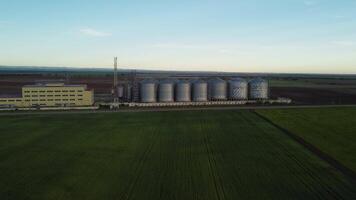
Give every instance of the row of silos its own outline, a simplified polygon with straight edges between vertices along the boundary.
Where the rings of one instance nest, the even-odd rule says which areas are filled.
[[[244,79],[238,78],[232,79],[227,82],[221,79],[216,78],[211,80],[208,82],[201,80],[196,80],[191,82],[187,81],[181,81],[175,82],[168,80],[158,82],[154,80],[145,80],[140,83],[140,90],[141,102],[147,103],[160,102],[188,102],[192,101],[196,102],[215,101],[238,100],[255,99],[268,99],[268,82],[262,79],[254,79],[248,82]]]

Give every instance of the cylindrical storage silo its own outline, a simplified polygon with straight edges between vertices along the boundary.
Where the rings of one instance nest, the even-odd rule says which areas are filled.
[[[129,84],[127,84],[125,88],[125,98],[127,102],[131,102],[132,100],[132,86]]]
[[[192,97],[193,101],[197,102],[201,102],[208,101],[208,86],[207,82],[200,80],[198,80],[193,82],[193,86]]]
[[[219,78],[218,78],[211,80],[209,83],[209,96],[211,100],[216,101],[220,101],[227,100],[227,85],[226,81],[223,80]]]
[[[174,102],[174,85],[173,81],[167,80],[163,81],[162,80],[159,84],[158,90],[158,94],[159,102]]]
[[[248,83],[245,79],[239,78],[234,78],[229,81],[229,99],[234,100],[244,100],[248,99]]]
[[[255,79],[254,79],[249,82],[249,95],[250,99],[258,100],[259,99],[268,99],[268,92],[269,88],[268,83],[266,80],[259,78]]]
[[[142,103],[153,103],[157,101],[156,94],[156,81],[152,80],[144,80],[140,82],[140,98]]]
[[[117,88],[117,94],[118,98],[123,98],[124,96],[124,86],[123,85],[119,85]]]
[[[176,84],[175,92],[176,96],[176,101],[179,102],[190,102],[191,100],[191,86],[190,82],[186,81],[178,81]]]

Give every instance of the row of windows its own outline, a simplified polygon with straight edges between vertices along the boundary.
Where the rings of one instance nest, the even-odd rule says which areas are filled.
[[[43,93],[48,92],[46,93],[61,92],[83,92],[83,90],[76,90],[78,91],[72,90],[53,90],[55,91],[49,90],[45,91],[41,90],[42,91],[23,91],[26,93]]]
[[[76,99],[33,99],[31,100],[29,99],[24,100],[27,102],[34,101],[76,101]],[[20,102],[23,100],[19,100],[20,99],[16,100],[0,100],[0,102]],[[78,99],[78,101],[83,101],[83,99]]]
[[[21,102],[21,100],[0,100],[0,102]]]
[[[67,104],[69,103],[63,104],[57,103],[54,105],[58,106],[69,105],[73,105],[74,107],[75,103],[71,103]],[[41,104],[40,104],[35,103],[30,105],[34,106],[46,106],[46,104]]]
[[[60,96],[66,97],[70,96],[71,97],[75,97],[75,95],[47,95],[47,97],[54,97],[52,96],[58,97],[62,97]],[[46,95],[31,95],[33,96],[29,95],[25,95],[25,97],[46,97]],[[81,97],[84,95],[78,95],[77,96]]]
[[[47,99],[49,100],[43,99],[33,99],[32,101],[75,101],[75,99]],[[31,100],[27,100],[29,99],[25,100],[26,102],[30,102]],[[84,99],[79,99],[77,100],[81,101]]]

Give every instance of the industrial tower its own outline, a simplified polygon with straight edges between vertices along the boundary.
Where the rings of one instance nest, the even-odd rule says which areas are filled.
[[[118,82],[117,67],[117,57],[114,57],[114,79],[112,91],[113,99],[114,103],[118,103],[119,102],[118,91]]]

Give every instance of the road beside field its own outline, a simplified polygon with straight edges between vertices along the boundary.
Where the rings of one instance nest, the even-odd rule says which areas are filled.
[[[213,110],[211,111],[218,110],[261,110],[288,109],[325,108],[356,108],[356,105],[274,105],[264,106],[262,105],[258,106],[254,105],[252,106],[234,106],[212,107],[196,107],[164,108],[165,107],[159,108],[126,108],[115,110],[83,110],[77,111],[79,110],[65,111],[16,111],[10,112],[6,111],[4,112],[0,112],[0,116],[21,115],[47,115],[68,114],[84,114],[107,113],[121,113],[134,112],[132,113],[141,112],[160,112],[183,111],[206,111]]]

